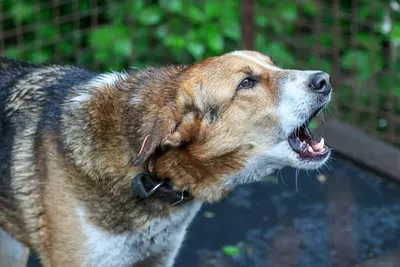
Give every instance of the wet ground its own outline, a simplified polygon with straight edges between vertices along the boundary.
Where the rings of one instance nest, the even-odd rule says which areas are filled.
[[[334,155],[329,169],[321,172],[299,172],[296,180],[296,171],[288,168],[281,171],[275,176],[267,177],[264,182],[239,187],[226,199],[218,204],[204,205],[189,229],[188,234],[175,266],[206,267],[248,267],[260,267],[271,266],[276,267],[297,266],[318,267],[341,266],[339,267],[353,266],[358,263],[400,247],[400,188],[380,177]],[[38,266],[32,263],[28,267]]]

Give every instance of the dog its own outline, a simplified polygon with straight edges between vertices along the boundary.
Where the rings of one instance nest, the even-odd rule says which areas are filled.
[[[187,228],[202,204],[219,201],[240,184],[256,182],[278,169],[288,166],[303,169],[316,169],[324,165],[331,153],[323,139],[315,140],[308,129],[309,123],[331,99],[332,87],[328,73],[320,71],[287,70],[276,66],[270,57],[255,51],[233,51],[189,66],[177,65],[99,74],[75,66],[53,65],[35,65],[4,58],[0,58],[0,149],[0,266],[26,266],[29,249],[36,250],[44,267],[85,267],[172,266],[184,239]]]

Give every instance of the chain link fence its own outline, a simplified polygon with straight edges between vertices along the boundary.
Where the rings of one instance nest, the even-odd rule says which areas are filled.
[[[359,127],[376,137],[400,146],[400,77],[395,77],[400,68],[400,61],[398,56],[400,39],[400,4],[395,1],[341,0],[289,0],[275,1],[269,0],[217,1],[203,0],[199,1],[179,0],[164,1],[126,0],[117,1],[105,0],[17,0],[0,0],[0,55],[36,63],[52,62],[78,64],[97,71],[117,70],[134,66],[140,68],[148,64],[183,63],[188,64],[206,57],[241,48],[254,49],[270,54],[278,64],[286,68],[317,68],[331,73],[335,91],[333,104],[325,113],[325,119],[335,118]]]

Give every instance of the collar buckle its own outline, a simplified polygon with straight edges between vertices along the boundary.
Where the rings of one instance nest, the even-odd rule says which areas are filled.
[[[161,180],[158,184],[155,185],[152,189],[147,192],[148,197],[149,196],[151,195],[156,191],[163,185],[165,184],[165,180]]]
[[[151,174],[142,172],[136,175],[132,180],[131,184],[132,190],[139,198],[143,199],[147,199],[151,194],[155,198],[169,203],[172,206],[185,203],[193,198],[189,192],[185,191],[175,191],[172,187],[165,179],[161,180]]]
[[[181,191],[181,198],[177,201],[171,204],[171,206],[174,206],[180,203],[184,200],[184,192],[186,191]]]

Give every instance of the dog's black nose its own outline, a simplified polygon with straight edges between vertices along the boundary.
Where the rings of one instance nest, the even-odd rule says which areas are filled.
[[[323,72],[318,72],[312,76],[310,84],[311,89],[317,92],[321,93],[328,94],[331,92],[332,88],[330,81],[330,77],[327,73]]]

